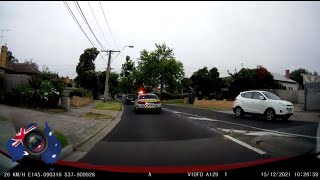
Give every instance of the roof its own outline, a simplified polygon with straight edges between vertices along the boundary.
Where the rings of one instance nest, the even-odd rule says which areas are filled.
[[[41,72],[39,70],[28,63],[12,63],[13,70],[17,73],[21,73],[36,74],[41,74]]]
[[[248,90],[250,91],[246,91],[240,92],[240,94],[250,92],[261,92],[259,93],[263,92],[267,92],[269,91],[259,90]]]
[[[291,79],[287,78],[284,76],[280,74],[276,73],[271,73],[273,76],[275,81],[280,81],[284,82],[293,83],[297,84],[297,82]]]

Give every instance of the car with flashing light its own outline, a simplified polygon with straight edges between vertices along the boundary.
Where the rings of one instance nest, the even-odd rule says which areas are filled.
[[[235,114],[236,117],[241,117],[245,115],[245,114],[258,115],[264,116],[268,120],[274,120],[279,117],[283,120],[287,120],[292,116],[294,112],[294,108],[292,103],[288,101],[284,100],[283,100],[274,94],[270,92],[266,91],[257,91],[251,90],[253,91],[245,91],[240,93],[236,98],[233,105],[233,110]]]
[[[150,93],[145,94],[141,93],[139,93],[136,100],[135,99],[134,106],[134,111],[137,113],[145,111],[153,111],[159,113],[161,113],[161,102],[159,98],[156,94]]]

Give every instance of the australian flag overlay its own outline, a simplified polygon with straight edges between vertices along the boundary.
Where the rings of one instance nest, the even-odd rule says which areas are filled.
[[[23,143],[24,137],[30,132],[36,129],[36,124],[34,123],[30,123],[24,128],[19,128],[21,129],[17,132],[15,137],[10,140],[8,140],[6,145],[8,152],[10,155],[13,162],[14,162],[23,158],[23,157],[28,155],[28,153],[25,149]]]
[[[9,140],[8,141],[6,145],[8,152],[9,153],[11,157],[13,162],[14,162],[21,159],[25,156],[29,155],[29,154],[25,149],[23,142],[25,136],[32,131],[37,129],[37,128],[35,123],[30,123],[24,128],[19,128],[21,129],[17,132],[15,137]],[[61,144],[58,140],[57,138],[52,132],[46,121],[44,133],[48,138],[48,149],[41,155],[41,159],[46,163],[48,164],[52,164],[56,162],[61,152],[62,148]]]
[[[55,163],[58,159],[59,154],[60,155],[62,148],[61,144],[57,138],[52,132],[46,121],[46,125],[44,133],[48,136],[49,142],[48,148],[46,152],[41,155],[42,160],[46,163],[49,164],[49,163],[51,164]]]

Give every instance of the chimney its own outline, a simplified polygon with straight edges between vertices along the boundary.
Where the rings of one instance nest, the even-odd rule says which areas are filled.
[[[288,69],[286,70],[285,71],[285,77],[288,78],[290,77],[290,70]]]
[[[8,64],[7,59],[7,49],[9,49],[5,46],[2,46],[1,49],[0,65],[0,66],[6,68],[7,68]]]

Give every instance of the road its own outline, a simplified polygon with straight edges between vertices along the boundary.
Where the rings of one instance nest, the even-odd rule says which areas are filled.
[[[237,119],[232,115],[204,109],[198,109],[168,105],[163,105],[163,110],[161,114],[150,113],[136,114],[133,110],[132,105],[124,105],[124,110],[121,121],[117,125],[109,134],[100,141],[79,161],[92,164],[103,165],[147,166],[181,166],[204,165],[213,165],[246,162],[258,160],[273,157],[289,156],[308,151],[316,146],[316,140],[318,123],[313,123],[301,121],[276,122],[270,122],[260,118],[254,117],[246,117],[242,119]]]

